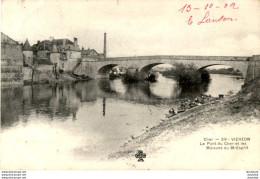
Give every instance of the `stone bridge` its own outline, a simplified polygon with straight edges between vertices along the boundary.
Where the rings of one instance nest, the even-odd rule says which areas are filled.
[[[100,60],[88,58],[82,60],[82,62],[77,68],[74,72],[77,74],[81,75],[83,74],[92,78],[97,78],[101,75],[108,74],[111,69],[116,66],[128,68],[133,66],[138,68],[139,74],[144,77],[149,71],[153,67],[157,65],[164,64],[168,64],[175,65],[176,63],[191,64],[193,63],[198,69],[201,69],[216,65],[226,65],[231,67],[236,70],[238,70],[242,73],[244,78],[248,81],[256,77],[256,76],[260,76],[260,55],[255,55],[250,57],[251,56],[145,56],[127,57],[123,57],[107,58]]]

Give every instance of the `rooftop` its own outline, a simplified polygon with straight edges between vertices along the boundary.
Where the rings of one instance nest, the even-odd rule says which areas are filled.
[[[28,39],[26,39],[25,43],[22,48],[23,51],[32,51],[32,49],[28,41]]]

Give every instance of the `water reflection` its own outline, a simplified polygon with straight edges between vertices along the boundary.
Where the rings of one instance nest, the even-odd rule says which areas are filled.
[[[158,77],[157,81],[158,82],[149,84],[149,89],[151,92],[153,94],[163,99],[173,99],[177,98],[180,94],[181,93],[181,89],[177,84],[177,82],[172,79],[163,77],[163,76],[159,74]]]
[[[24,115],[26,115],[30,112],[26,110],[22,110],[25,108],[25,101],[23,101],[23,88],[14,88],[12,89],[1,89],[1,126],[7,126],[14,123],[19,120],[19,116],[22,111],[23,111]]]
[[[167,79],[160,77],[158,83],[151,83],[124,84],[119,80],[110,81],[104,80],[58,84],[50,84],[26,86],[15,88],[2,88],[1,101],[1,140],[3,144],[4,150],[3,156],[13,156],[14,162],[7,157],[3,159],[3,163],[18,164],[22,165],[26,163],[30,164],[34,168],[36,162],[44,167],[40,168],[48,167],[53,165],[53,160],[59,161],[61,165],[72,162],[76,159],[85,160],[96,158],[100,159],[117,150],[119,146],[133,137],[137,136],[146,131],[148,127],[158,125],[168,112],[169,108],[177,104],[178,99],[207,92],[209,94],[216,95],[220,92],[224,94],[230,90],[238,91],[244,82],[225,76],[212,77],[212,82],[208,88],[203,88],[198,92],[183,92],[172,79]],[[19,154],[21,149],[28,153],[28,157]],[[32,162],[30,158],[36,159]],[[224,83],[227,87],[222,87]],[[12,145],[15,140],[16,145]]]
[[[99,89],[107,96],[112,97],[116,97],[116,98],[128,101],[134,101],[145,104],[159,104],[164,100],[170,100],[178,98],[178,97],[181,92],[181,90],[179,86],[172,79],[168,79],[163,81],[159,81],[156,83],[147,83],[142,82],[130,84],[125,84],[119,79],[115,79],[117,80],[110,81],[106,79],[101,79],[98,83]],[[165,79],[167,78],[162,78]]]
[[[53,120],[54,118],[58,116],[60,120],[65,120],[71,116],[76,121],[76,115],[80,102],[79,96],[85,95],[79,91],[74,89],[78,89],[80,88],[75,88],[74,84],[67,83],[69,84],[57,84],[52,86],[47,84],[43,85],[37,85],[20,87],[16,88],[6,89],[2,89],[1,104],[1,111],[2,113],[1,118],[2,128],[6,126],[10,126],[21,118],[25,123],[29,115],[39,116],[39,115],[43,114],[48,117],[49,120]]]
[[[211,84],[211,82],[209,83],[204,83],[200,84],[200,86],[195,87],[197,88],[191,88],[183,90],[181,92],[178,97],[180,99],[193,99],[204,94],[208,94],[207,93]]]
[[[106,99],[107,98],[103,97],[103,116],[105,116],[106,108]]]
[[[121,101],[149,105],[172,104],[176,99],[185,98],[191,98],[203,94],[209,94],[216,96],[219,94],[225,94],[232,89],[236,93],[241,87],[244,81],[234,78],[234,79],[224,75],[212,75],[212,84],[202,86],[198,91],[187,91],[183,92],[174,80],[159,76],[157,83],[147,83],[125,84],[119,79],[112,81],[106,79],[94,80],[86,82],[80,82],[57,84],[50,85],[50,84],[26,86],[15,88],[3,88],[1,98],[1,117],[2,129],[9,127],[19,121],[26,122],[31,114],[36,117],[42,115],[46,116],[43,120],[49,121],[56,120],[64,121],[68,119],[75,121],[77,120],[77,112],[85,103],[90,108],[94,107],[100,97],[104,104],[99,107],[102,109],[94,109],[91,113],[100,113],[104,118],[107,114],[106,110],[109,98],[117,99],[119,106]]]

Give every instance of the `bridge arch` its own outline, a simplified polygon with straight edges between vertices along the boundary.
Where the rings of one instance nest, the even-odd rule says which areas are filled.
[[[220,66],[218,65],[228,66],[234,69],[234,70],[238,70],[240,73],[241,71],[241,73],[244,79],[246,77],[247,67],[243,66],[240,66],[228,64],[222,63],[224,64],[210,64],[199,68],[198,70],[202,70],[209,67],[214,66]]]
[[[152,63],[141,67],[139,71],[139,78],[141,79],[145,79],[147,76],[149,71],[154,67],[158,65],[164,64],[166,63]]]
[[[214,66],[220,66],[218,65],[224,66],[228,66],[233,68],[233,69],[235,68],[229,65],[223,64],[210,64],[199,68],[198,70],[202,70],[209,67]]]
[[[102,67],[98,69],[98,74],[108,74],[113,67],[114,69],[114,67],[119,65],[117,64],[107,64],[109,65],[102,66]]]
[[[229,66],[233,68],[235,70],[237,70],[241,72],[244,78],[246,77],[247,69],[247,64],[246,66],[243,62],[241,63],[233,61],[218,61],[214,63],[215,62],[199,60],[197,61],[180,61],[180,63],[182,63],[186,65],[193,64],[200,70],[204,69],[208,67],[219,65]],[[169,60],[165,61],[157,62],[156,61],[143,65],[140,70],[140,76],[141,78],[145,77],[150,70],[155,66],[162,64],[168,64],[174,66],[179,62],[173,61],[168,61]]]
[[[158,65],[165,64],[163,63],[154,63],[147,65],[141,68],[139,72],[143,73],[147,73],[154,67]]]

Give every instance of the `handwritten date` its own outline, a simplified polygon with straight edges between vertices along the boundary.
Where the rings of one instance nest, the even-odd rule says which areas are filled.
[[[227,22],[237,21],[237,19],[235,18],[230,17],[226,17],[223,15],[218,18],[215,18],[211,17],[211,12],[209,12],[213,9],[226,8],[224,9],[236,10],[240,8],[235,4],[237,3],[224,4],[223,6],[219,6],[212,3],[208,3],[201,9],[197,7],[193,8],[191,4],[185,4],[182,8],[177,11],[181,13],[185,12],[189,13],[190,12],[193,10],[205,10],[206,12],[204,16],[197,22],[197,25],[205,24],[210,23]],[[192,25],[193,23],[193,16],[191,15],[187,21],[188,25]]]

